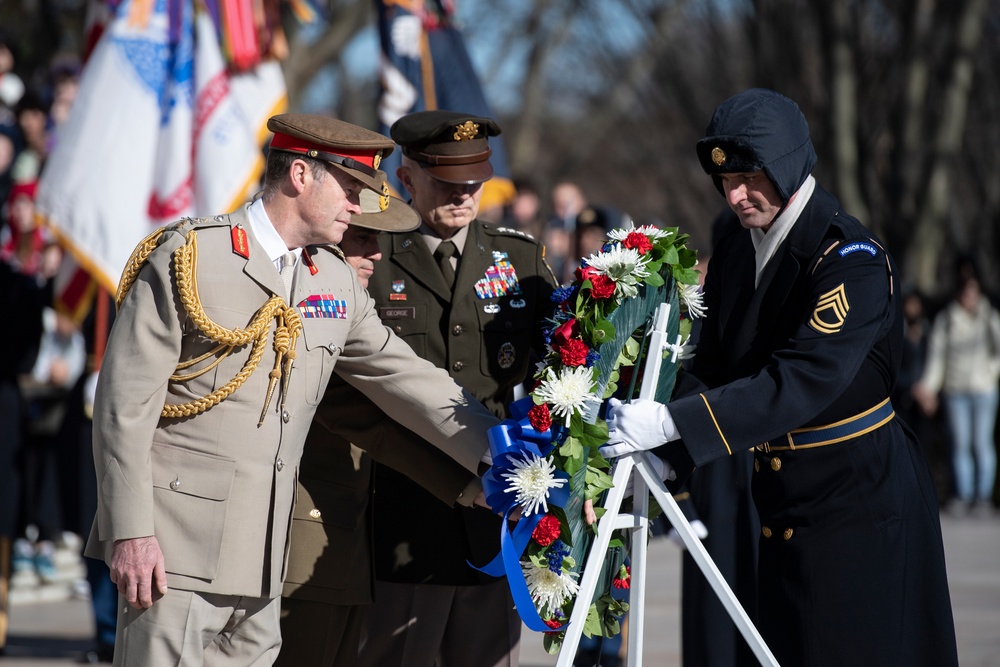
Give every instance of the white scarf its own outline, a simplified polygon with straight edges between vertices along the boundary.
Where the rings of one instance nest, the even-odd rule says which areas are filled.
[[[767,264],[773,256],[778,248],[787,236],[814,192],[815,186],[815,180],[810,174],[795,194],[792,200],[785,209],[774,221],[767,233],[760,229],[750,229],[751,237],[756,253],[755,287],[759,285],[760,278]]]

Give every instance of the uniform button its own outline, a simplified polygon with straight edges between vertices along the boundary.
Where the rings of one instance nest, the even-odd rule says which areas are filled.
[[[453,335],[457,336],[462,334],[464,331],[464,329],[462,325],[455,325],[452,330]]]
[[[177,478],[176,476],[175,480],[171,481],[169,484],[170,489],[175,491],[181,486],[181,482],[178,476]]]
[[[788,528],[784,531],[783,536],[784,540],[788,540],[792,537],[794,532],[793,528]]]
[[[461,371],[464,367],[464,363],[460,361],[457,361],[453,363],[452,367],[453,371]]]
[[[778,472],[781,468],[782,464],[780,458],[775,457],[771,459],[770,463],[771,469]]]
[[[321,511],[318,509],[313,508],[315,509],[310,510],[309,515],[311,518],[318,519],[321,517]]]
[[[770,528],[767,526],[763,526],[761,530],[762,534],[765,538],[769,538],[772,536],[772,532]]]
[[[509,330],[513,327],[512,322],[508,321],[504,323],[504,326],[505,330]]]
[[[282,421],[287,424],[290,420],[290,414],[287,410],[283,410],[281,415]]]
[[[402,333],[403,329],[404,328],[400,325],[396,325],[394,328],[394,331],[398,334]]]
[[[759,461],[755,459],[754,462],[754,470],[755,472],[759,472],[760,466]]]
[[[284,463],[283,459],[279,458],[276,462],[276,467],[277,471],[281,472],[283,469],[285,464]]]
[[[331,353],[335,353],[339,351],[341,349],[336,344],[331,342],[330,344],[329,342],[328,348]]]

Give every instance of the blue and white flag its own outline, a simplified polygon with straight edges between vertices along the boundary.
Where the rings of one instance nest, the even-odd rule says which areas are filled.
[[[257,190],[263,167],[262,145],[267,136],[266,119],[285,108],[285,86],[278,62],[265,62],[242,74],[232,74],[226,66],[212,18],[189,0],[122,0],[83,69],[77,99],[44,168],[39,187],[38,212],[72,256],[102,286],[113,293],[130,254],[139,241],[156,228],[184,216],[212,215],[233,210]]]
[[[416,111],[440,109],[493,118],[462,36],[453,23],[454,0],[375,0],[378,17],[381,48],[380,73],[382,92],[378,104],[378,116],[381,132],[388,135],[390,126],[403,115]],[[490,159],[494,170],[494,177],[486,183],[480,206],[484,208],[510,201],[514,193],[502,137],[492,137],[489,142],[492,152]],[[389,175],[390,184],[400,193],[403,189],[394,174],[400,162],[400,152],[396,151],[383,161],[381,168]]]

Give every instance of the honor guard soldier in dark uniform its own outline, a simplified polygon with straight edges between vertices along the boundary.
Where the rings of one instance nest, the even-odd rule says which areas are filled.
[[[611,411],[608,456],[665,445],[656,450],[683,478],[695,466],[751,448],[754,452],[752,489],[761,524],[759,548],[759,626],[764,639],[781,665],[956,666],[957,654],[936,497],[928,467],[910,430],[895,416],[889,399],[900,364],[902,329],[899,287],[893,261],[880,241],[810,176],[816,159],[805,118],[792,100],[770,90],[750,89],[720,104],[696,150],[703,166],[742,223],[721,239],[712,256],[705,282],[707,314],[692,372],[706,387],[680,386],[669,406],[642,400]]]
[[[488,138],[501,132],[495,121],[448,111],[424,111],[404,116],[391,127],[391,136],[402,149],[402,164],[397,173],[423,223],[417,231],[381,235],[382,256],[368,285],[383,322],[424,358],[445,370],[498,416],[505,417],[516,387],[533,371],[532,348],[541,349],[540,324],[551,312],[550,295],[556,283],[545,262],[543,247],[526,233],[475,220],[484,182],[493,175]],[[367,617],[359,662],[366,667],[470,666],[516,665],[521,622],[515,612],[506,582],[479,574],[467,564],[486,564],[499,550],[500,518],[480,508],[449,508],[401,475],[379,465],[376,472],[375,521],[376,600]]]

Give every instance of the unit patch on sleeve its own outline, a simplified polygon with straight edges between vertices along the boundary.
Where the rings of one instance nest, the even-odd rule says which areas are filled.
[[[838,287],[820,296],[809,323],[812,328],[822,334],[831,334],[839,332],[842,328],[850,309],[850,305],[847,299],[845,287],[842,282]]]
[[[844,257],[855,252],[861,251],[868,252],[873,257],[877,255],[877,249],[873,244],[862,242],[855,242],[847,245],[840,249],[837,253],[842,257]]]

